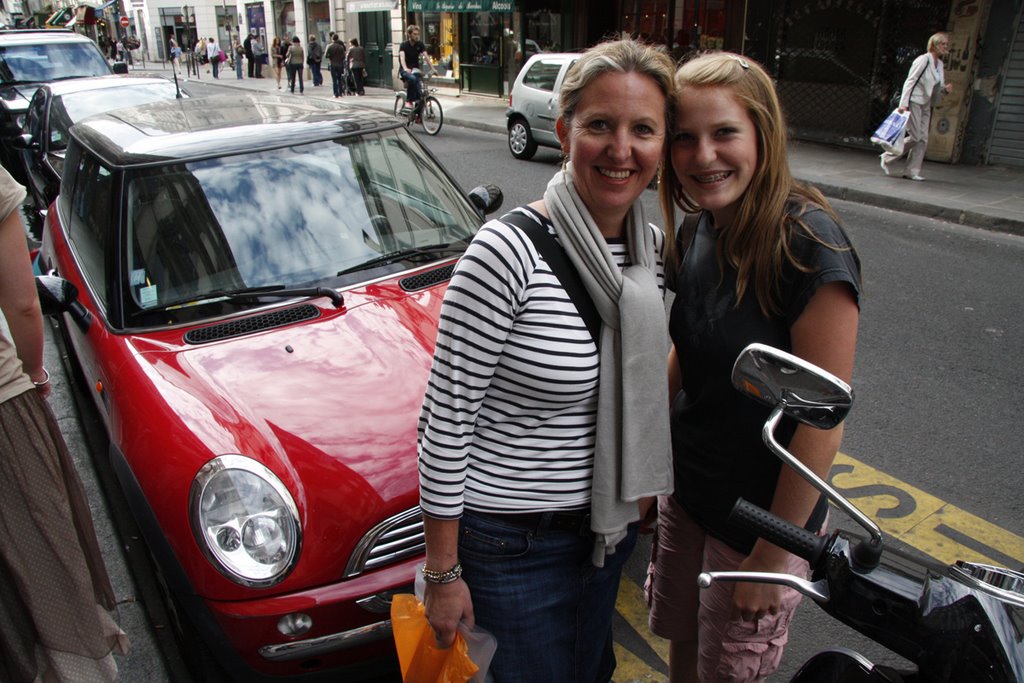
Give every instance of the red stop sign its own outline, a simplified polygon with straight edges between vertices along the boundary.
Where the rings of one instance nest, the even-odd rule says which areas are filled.
[[[128,17],[123,15],[120,19],[120,25],[123,27],[128,27],[130,22]]]

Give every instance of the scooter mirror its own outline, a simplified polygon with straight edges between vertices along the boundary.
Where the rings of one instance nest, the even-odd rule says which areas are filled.
[[[853,392],[849,385],[824,370],[793,355],[766,345],[757,343],[747,346],[738,356],[732,372],[732,384],[738,391],[772,407],[782,405],[786,415],[808,425],[822,429],[832,429],[844,420],[852,406]]]

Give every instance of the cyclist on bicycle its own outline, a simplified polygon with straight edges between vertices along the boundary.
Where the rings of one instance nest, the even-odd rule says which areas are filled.
[[[401,43],[399,50],[400,78],[405,81],[407,90],[406,97],[409,106],[414,107],[414,115],[418,117],[422,109],[422,73],[419,67],[421,55],[426,55],[426,62],[430,64],[429,54],[425,45],[420,39],[420,28],[414,24],[410,24],[406,30],[407,39]]]

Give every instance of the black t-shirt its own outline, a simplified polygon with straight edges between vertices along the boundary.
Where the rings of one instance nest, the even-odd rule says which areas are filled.
[[[413,69],[419,68],[419,61],[420,55],[426,51],[426,47],[422,41],[411,42],[407,40],[400,44],[400,51],[404,56],[404,62],[410,72]]]
[[[722,277],[715,254],[718,232],[711,224],[709,212],[702,215],[676,281],[677,293],[670,312],[670,333],[681,363],[683,390],[674,398],[671,414],[676,499],[707,532],[740,552],[749,553],[756,539],[753,535],[732,529],[726,520],[738,496],[766,509],[770,508],[782,462],[765,447],[760,433],[771,409],[740,394],[731,386],[731,370],[739,353],[750,343],[759,342],[791,352],[790,328],[819,287],[830,282],[848,282],[860,300],[860,262],[843,229],[821,209],[811,208],[801,219],[825,245],[810,238],[800,227],[794,227],[791,248],[800,263],[811,268],[805,273],[789,264],[784,268],[781,301],[782,315],[767,317],[762,313],[755,292],[748,288],[740,307],[734,307],[736,272],[730,265]],[[797,424],[785,418],[775,434],[782,445],[788,445]],[[807,526],[816,530],[823,520],[824,508],[821,504]]]

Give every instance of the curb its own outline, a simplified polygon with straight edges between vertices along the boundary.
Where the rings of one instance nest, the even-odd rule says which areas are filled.
[[[895,197],[879,193],[824,183],[805,178],[796,178],[801,182],[814,186],[827,197],[896,211],[940,220],[956,224],[988,231],[1014,235],[1024,236],[1024,220],[996,216],[953,207],[946,207],[902,197]]]

